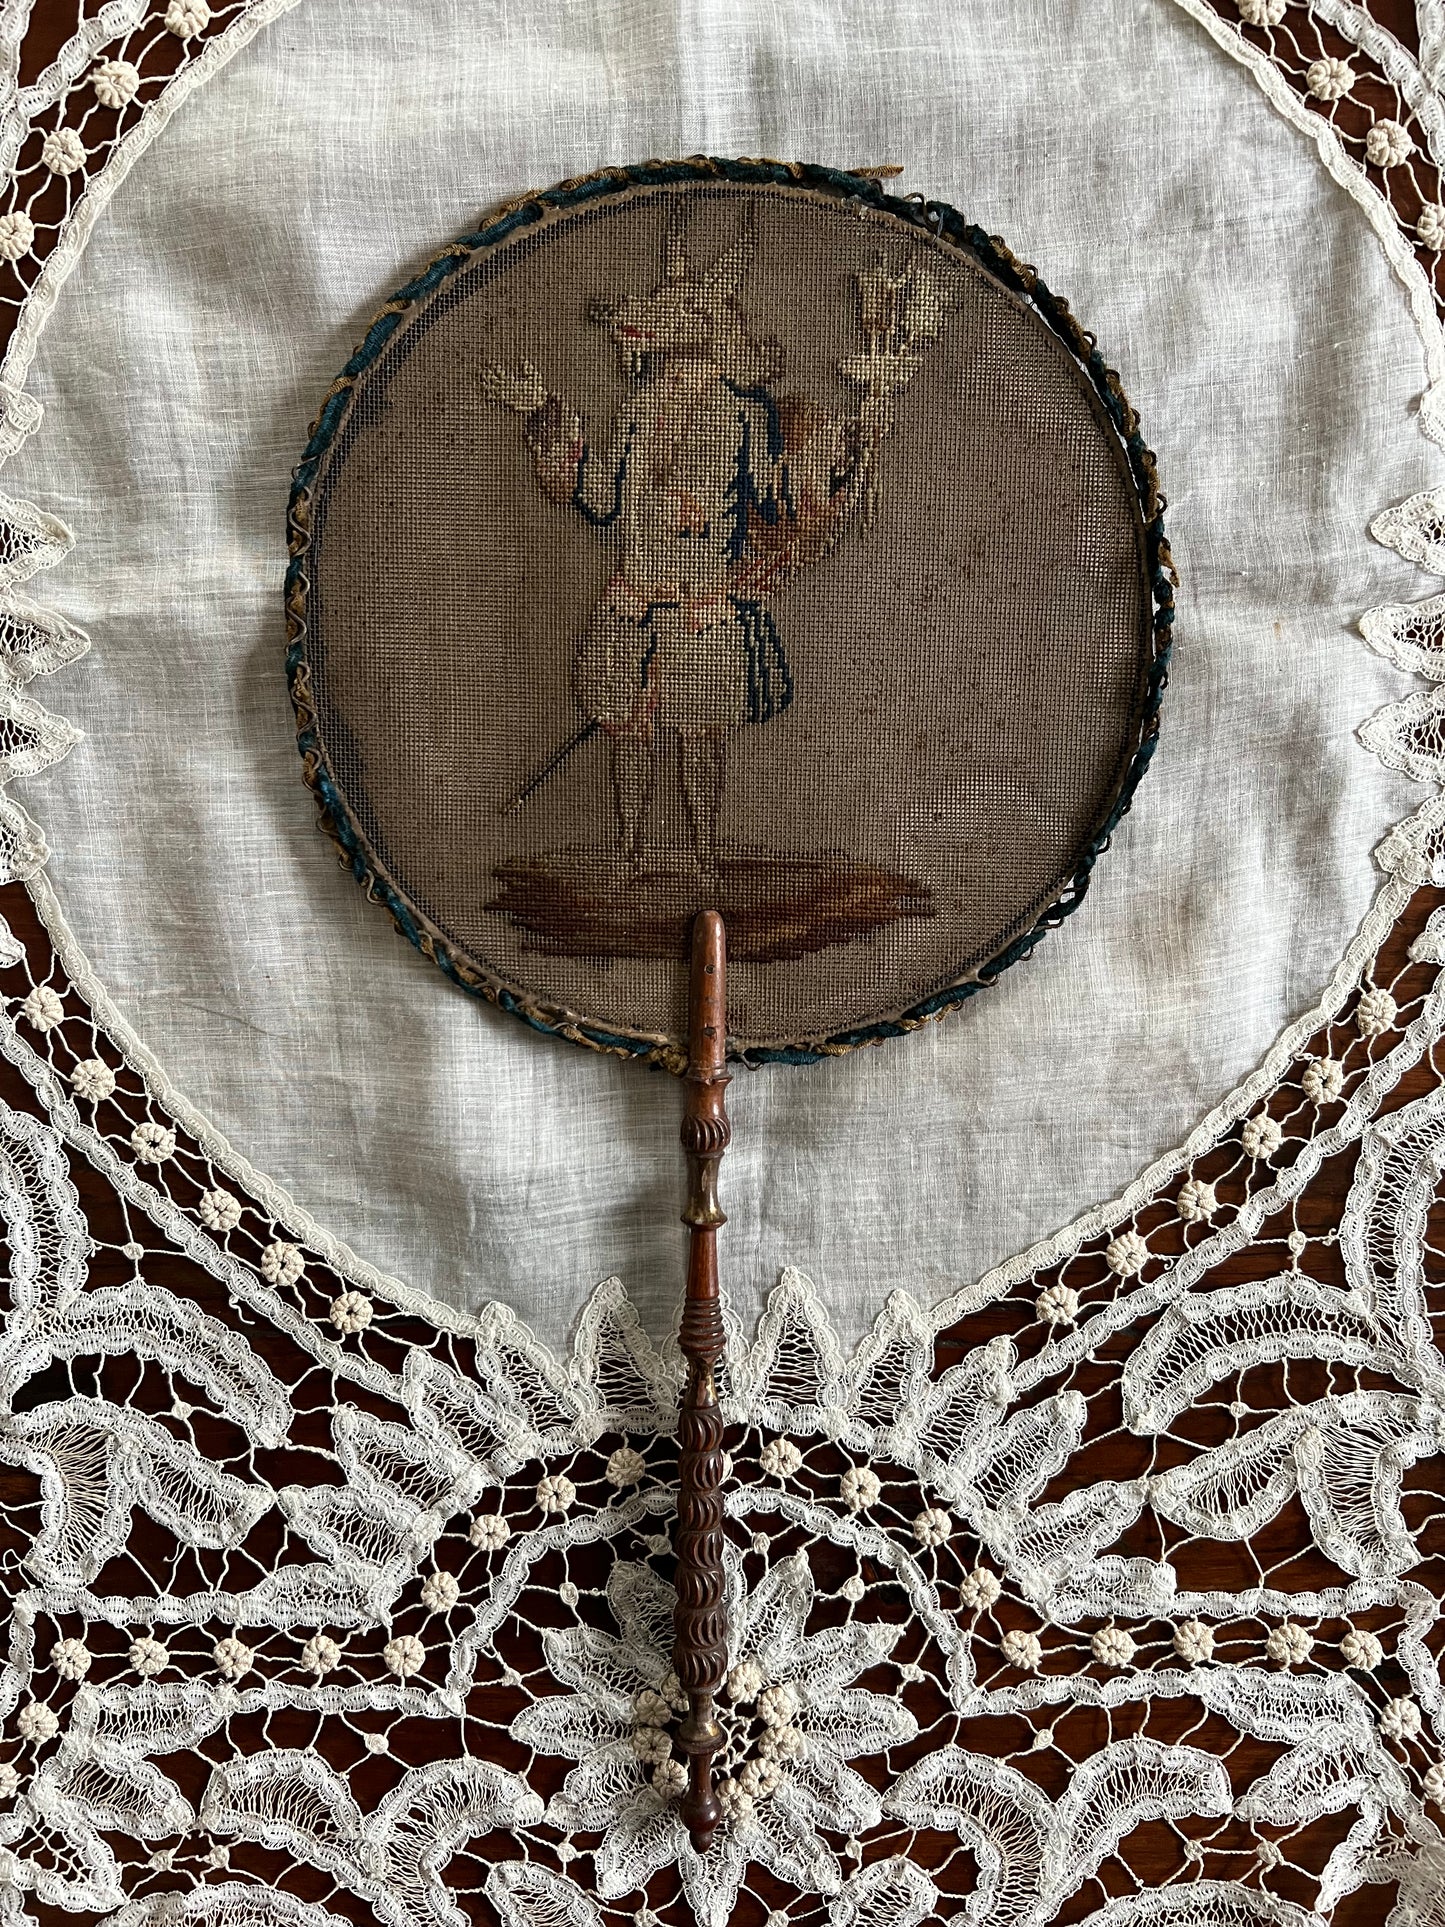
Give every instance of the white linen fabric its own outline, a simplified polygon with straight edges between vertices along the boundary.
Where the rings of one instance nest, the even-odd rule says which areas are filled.
[[[1008,1229],[991,1177],[1041,1213],[1146,1146],[1316,986],[1369,890],[1368,839],[1402,801],[1352,743],[1349,723],[1383,691],[1343,612],[1414,583],[1363,544],[1357,519],[1439,463],[1401,424],[1419,369],[1363,225],[1407,286],[1432,384],[1420,420],[1445,446],[1445,344],[1427,276],[1445,221],[1439,170],[1388,156],[1445,148],[1445,107],[1401,48],[1344,0],[1250,0],[1258,41],[1197,0],[1180,0],[1344,185],[1335,204],[1169,11],[1050,14],[944,23],[949,49],[908,61],[859,23],[837,69],[886,79],[853,103],[936,157],[962,138],[923,113],[947,98],[991,134],[974,185],[1048,209],[1054,247],[1162,421],[1193,583],[1167,763],[1076,926],[951,1029],[823,1072],[742,1080],[743,1293],[803,1237],[834,1266],[823,1293],[791,1271],[724,1359],[719,1829],[701,1853],[682,1824],[684,1683],[672,1669],[681,1359],[649,1347],[616,1280],[592,1292],[565,1358],[525,1334],[504,1304],[470,1311],[387,1284],[225,1147],[158,1074],[65,929],[28,818],[0,796],[0,1205],[6,1251],[0,1349],[8,1642],[0,1670],[0,1881],[13,1914],[135,1927],[461,1927],[913,1927],[944,1918],[1034,1927],[1304,1927],[1370,1911],[1388,1927],[1439,1927],[1445,1883],[1440,1457],[1445,1444],[1438,1197],[1445,1160],[1445,595],[1368,612],[1371,646],[1416,678],[1360,732],[1381,763],[1429,790],[1378,849],[1384,883],[1319,1006],[1124,1196],[932,1308],[897,1290],[856,1351],[840,1346],[894,1281],[931,1289],[983,1259],[958,1228]],[[21,500],[0,501],[0,784],[66,755],[72,734],[28,692],[55,668],[52,702],[85,687],[95,751],[46,796],[63,894],[153,1042],[316,1201],[468,1304],[505,1289],[560,1326],[619,1220],[584,1216],[609,1196],[665,1226],[674,1089],[534,1039],[448,995],[331,870],[285,753],[271,523],[328,324],[317,285],[343,201],[353,268],[366,249],[364,197],[283,137],[291,111],[362,164],[465,170],[524,78],[547,171],[610,151],[615,127],[547,114],[632,70],[623,17],[409,13],[405,34],[493,25],[493,68],[446,49],[472,96],[438,109],[371,14],[311,0],[269,42],[311,77],[298,90],[262,59],[215,86],[132,238],[65,293],[95,313],[43,375],[61,450],[24,466],[81,528],[80,558],[45,584],[88,604],[98,652],[9,589],[65,553],[66,530]],[[37,426],[22,380],[41,320],[99,205],[176,105],[287,0],[100,8],[34,89],[0,90],[0,152],[22,155],[0,241],[27,293],[0,371],[0,454]],[[751,64],[723,133],[817,128],[792,62],[849,19],[836,9],[729,29]],[[1377,515],[1379,542],[1445,580],[1445,487]],[[1103,246],[1098,172],[1119,230],[1147,234],[1153,252],[1113,293],[1067,223]],[[18,213],[36,174],[76,162],[55,122],[91,141],[59,232]],[[582,1209],[532,1221],[525,1172],[572,1184],[585,1152]],[[471,1197],[480,1230],[429,1252],[426,1217]],[[349,1107],[332,1156],[306,1131],[329,1079]],[[1072,1167],[1036,1143],[1066,1071]],[[637,1251],[658,1325],[675,1288],[662,1244]],[[103,96],[129,103],[110,153],[87,115]],[[692,22],[682,40],[720,86],[728,64]],[[348,287],[325,361],[375,297]],[[888,44],[924,44],[924,20],[892,15]],[[991,101],[1017,82],[1017,143]],[[580,43],[606,50],[585,82],[568,69]],[[376,279],[414,259],[397,230]],[[543,26],[540,56],[495,44]],[[135,258],[154,312],[126,303]],[[526,132],[502,158],[531,179]],[[676,126],[717,133],[685,97]]]
[[[690,5],[309,0],[258,38],[175,122],[110,208],[43,339],[31,385],[47,416],[7,481],[73,527],[78,543],[45,597],[92,633],[92,654],[67,672],[62,707],[88,739],[25,792],[53,847],[51,873],[76,934],[117,1002],[180,1089],[308,1211],[383,1269],[458,1306],[508,1301],[549,1341],[560,1342],[598,1278],[619,1272],[652,1331],[672,1326],[681,1281],[677,1088],[668,1079],[543,1038],[447,986],[338,869],[302,785],[285,687],[280,589],[287,480],[320,397],[384,296],[499,198],[607,163],[698,151],[906,165],[902,187],[952,202],[1034,262],[1102,340],[1159,456],[1183,591],[1160,752],[1079,916],[962,1013],[916,1036],[816,1068],[740,1074],[731,1093],[736,1145],[724,1168],[727,1278],[747,1324],[785,1261],[808,1269],[846,1340],[867,1325],[895,1285],[933,1301],[1115,1191],[1187,1130],[1316,998],[1376,888],[1371,848],[1420,794],[1354,740],[1357,724],[1408,685],[1352,632],[1357,612],[1422,593],[1421,577],[1365,533],[1384,501],[1445,481],[1445,460],[1408,419],[1425,377],[1420,343],[1375,238],[1300,138],[1167,0],[948,7],[706,0]]]

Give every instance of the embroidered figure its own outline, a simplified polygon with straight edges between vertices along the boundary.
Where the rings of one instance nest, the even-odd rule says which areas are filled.
[[[695,158],[617,168],[521,197],[448,248],[389,300],[325,397],[296,474],[288,517],[287,666],[305,775],[352,873],[451,980],[545,1030],[681,1068],[691,932],[704,909],[726,923],[733,1057],[806,1061],[895,1035],[963,1003],[1075,909],[1150,757],[1172,630],[1172,582],[1151,455],[1095,342],[1024,263],[943,202],[894,199],[872,176],[807,165]]]
[[[856,508],[868,519],[876,506],[873,459],[892,426],[894,399],[921,366],[922,352],[939,332],[946,308],[942,284],[924,267],[892,273],[884,263],[856,278],[863,349],[839,363],[839,374],[862,391],[859,408],[847,417],[831,415],[798,396],[776,396],[783,354],[750,323],[740,296],[754,256],[754,232],[747,217],[737,237],[700,273],[689,260],[680,218],[666,228],[664,276],[652,293],[598,304],[593,316],[607,328],[632,386],[629,399],[600,438],[529,361],[514,373],[490,363],[480,371],[485,395],[520,416],[539,485],[552,501],[575,510],[612,548],[616,563],[605,594],[577,645],[571,679],[584,723],[511,799],[513,810],[556,774],[574,750],[599,732],[609,740],[616,825],[615,883],[625,888],[645,871],[648,812],[660,766],[675,741],[696,876],[714,890],[721,883],[720,836],[729,736],[742,727],[767,724],[788,709],[796,693],[787,651],[768,603],[786,579],[828,553]]]

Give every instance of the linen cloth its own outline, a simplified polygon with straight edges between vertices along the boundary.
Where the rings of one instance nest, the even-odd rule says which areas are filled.
[[[1418,340],[1372,234],[1308,149],[1171,0],[968,6],[467,4],[302,0],[184,110],[115,199],[48,329],[32,383],[48,414],[9,482],[72,524],[78,547],[45,592],[95,643],[52,693],[88,739],[25,794],[53,846],[52,873],[73,926],[116,1000],[178,1087],[307,1211],[385,1271],[467,1307],[500,1297],[557,1343],[598,1278],[619,1272],[654,1333],[671,1328],[680,1291],[678,1092],[671,1080],[543,1038],[447,986],[339,871],[301,782],[282,665],[283,515],[290,469],[326,387],[386,294],[499,198],[610,162],[698,151],[906,165],[901,187],[952,202],[1034,262],[1102,340],[1159,456],[1182,583],[1175,664],[1158,756],[1080,914],[993,989],[935,1029],[822,1067],[740,1074],[731,1091],[736,1143],[724,1168],[725,1268],[745,1322],[787,1261],[815,1277],[845,1338],[863,1330],[895,1286],[934,1300],[1121,1187],[1190,1128],[1318,993],[1373,893],[1372,847],[1416,794],[1354,741],[1356,724],[1406,686],[1352,631],[1361,609],[1422,593],[1422,577],[1368,540],[1366,523],[1388,500],[1445,481],[1444,462],[1408,419],[1424,377]]]

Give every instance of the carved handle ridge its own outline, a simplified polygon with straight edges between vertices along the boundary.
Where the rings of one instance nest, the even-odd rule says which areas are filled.
[[[688,1276],[679,1343],[689,1367],[678,1425],[679,1470],[674,1666],[690,1707],[676,1740],[690,1764],[680,1812],[697,1852],[706,1853],[722,1817],[712,1779],[712,1764],[722,1740],[714,1702],[727,1672],[727,1631],[723,1579],[723,1425],[714,1376],[725,1347],[716,1243],[718,1228],[726,1221],[717,1198],[717,1168],[732,1136],[725,1107],[726,1067],[725,937],[721,916],[709,910],[697,918],[693,936],[686,1113],[680,1135],[688,1163],[689,1189],[683,1220],[690,1228]]]

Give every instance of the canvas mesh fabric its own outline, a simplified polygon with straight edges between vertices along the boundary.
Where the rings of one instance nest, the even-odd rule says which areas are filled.
[[[723,909],[732,952],[732,1028],[739,1050],[767,1054],[859,1042],[992,970],[1083,877],[1153,725],[1160,680],[1151,574],[1162,579],[1149,460],[1120,439],[1104,374],[933,217],[838,177],[732,179],[681,169],[572,190],[508,211],[391,303],[319,423],[293,498],[292,671],[304,751],[330,825],[406,931],[466,981],[590,1040],[676,1049],[683,1020],[688,929],[699,908]]]
[[[833,41],[806,11],[730,10],[727,30],[628,6],[491,12],[480,40],[471,9],[429,0],[420,14],[307,3],[258,39],[172,123],[112,200],[44,333],[30,383],[46,418],[12,465],[7,487],[66,518],[78,540],[45,592],[96,639],[62,704],[86,739],[26,788],[77,940],[148,1049],[212,1125],[373,1266],[463,1309],[500,1296],[552,1344],[563,1344],[593,1280],[619,1273],[654,1338],[674,1330],[680,1281],[675,1090],[458,996],[339,868],[301,782],[281,658],[282,521],[291,474],[319,400],[384,297],[508,196],[625,154],[791,154],[907,164],[904,179],[1018,240],[1106,344],[1159,452],[1181,564],[1180,632],[1156,763],[1075,918],[957,1019],[801,1074],[736,1077],[727,1197],[729,1286],[750,1321],[785,1259],[806,1263],[850,1344],[900,1282],[932,1302],[1107,1196],[1187,1135],[1327,983],[1378,882],[1370,850],[1419,793],[1353,739],[1359,720],[1402,693],[1402,673],[1355,634],[1356,612],[1424,594],[1424,578],[1364,532],[1381,505],[1434,483],[1440,462],[1409,413],[1427,364],[1376,237],[1247,77],[1167,0],[1098,31],[1091,8],[878,12],[851,4]]]

